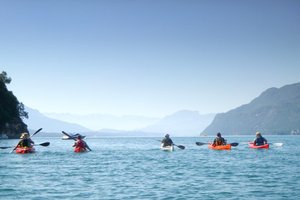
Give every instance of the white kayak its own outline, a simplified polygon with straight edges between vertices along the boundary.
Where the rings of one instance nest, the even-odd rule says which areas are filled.
[[[174,145],[170,146],[165,146],[164,148],[162,143],[161,146],[161,150],[166,151],[174,151]]]

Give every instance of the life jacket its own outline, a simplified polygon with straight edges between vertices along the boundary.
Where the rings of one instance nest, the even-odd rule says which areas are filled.
[[[262,137],[259,137],[255,139],[254,144],[257,146],[264,145],[264,143],[266,140],[266,139]]]
[[[31,146],[31,141],[32,140],[28,139],[24,138],[26,139],[22,139],[19,144],[20,147],[31,147],[32,145]]]
[[[79,139],[76,143],[76,147],[79,148],[84,148],[85,150],[85,145],[84,141],[80,140]]]
[[[223,145],[223,143],[222,138],[216,138],[215,144],[217,145],[215,146]]]
[[[216,137],[213,144],[215,146],[226,145],[226,142],[224,138],[222,137]]]
[[[174,143],[173,142],[170,138],[164,138],[162,142],[163,143],[163,147],[170,146]]]

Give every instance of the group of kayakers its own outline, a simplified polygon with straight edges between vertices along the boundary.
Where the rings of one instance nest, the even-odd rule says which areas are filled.
[[[77,138],[72,138],[76,141],[75,142],[73,146],[75,152],[83,152],[88,150],[91,151],[91,150],[87,144],[83,139],[81,135],[78,135]],[[17,145],[18,147],[25,148],[29,148],[33,147],[34,143],[30,137],[31,136],[27,133],[22,133],[20,139],[20,140]],[[255,146],[259,146],[267,144],[267,140],[264,138],[260,132],[257,132],[256,135],[255,139],[253,141],[253,145]],[[227,141],[223,138],[220,132],[218,132],[217,135],[212,144],[212,146],[219,146],[226,145]],[[174,144],[169,134],[166,134],[164,138],[162,139],[161,144],[162,147],[166,147],[173,146]]]
[[[264,145],[268,143],[266,139],[264,138],[260,132],[256,132],[256,136],[254,140],[253,141],[253,145],[255,146],[259,146]],[[218,131],[217,136],[214,140],[212,144],[212,146],[218,146],[227,145],[227,141],[222,137],[220,131],[219,133]],[[162,141],[161,140],[162,146],[163,147],[165,147],[174,145],[174,144],[172,140],[169,135],[170,134],[166,134]]]
[[[76,152],[83,152],[88,151],[86,150],[92,151],[84,140],[83,140],[81,135],[78,135],[77,138],[74,138],[75,142],[73,145],[75,153]],[[32,148],[34,144],[33,140],[31,139],[29,134],[27,133],[22,133],[19,141],[16,147],[27,148]]]

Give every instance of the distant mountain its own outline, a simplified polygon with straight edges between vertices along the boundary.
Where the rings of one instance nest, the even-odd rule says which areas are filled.
[[[103,129],[105,129],[125,130],[125,131],[138,129],[149,125],[154,123],[160,119],[156,118],[140,116],[134,116],[128,115],[122,116],[118,116],[103,114],[89,114],[85,115],[56,113],[42,113],[45,115],[52,118],[58,119],[63,121],[75,123],[80,124],[93,130],[96,131]]]
[[[255,134],[256,131],[260,131],[264,134],[299,134],[300,126],[300,83],[296,83],[279,88],[271,88],[263,92],[260,96],[256,98],[248,104],[241,106],[226,113],[218,114],[213,121],[203,132],[206,134],[215,134],[219,132],[226,134]]]
[[[160,133],[164,134],[165,133],[170,133],[171,135],[182,136],[195,136],[200,134],[212,121],[215,116],[215,114],[209,114],[201,115],[196,111],[182,110],[167,116],[158,121],[152,125],[146,127],[139,130],[145,132]]]
[[[55,119],[49,118],[42,114],[37,110],[27,107],[25,107],[26,112],[28,112],[29,118],[23,120],[28,126],[29,129],[33,129],[36,130],[40,128],[43,128],[43,132],[47,132],[56,133],[60,132],[63,130],[67,132],[86,132],[90,131],[89,129],[77,124],[73,123],[66,122]]]

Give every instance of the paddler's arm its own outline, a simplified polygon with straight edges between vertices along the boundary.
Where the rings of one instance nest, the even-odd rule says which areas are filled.
[[[83,141],[85,145],[86,148],[90,151],[92,151],[89,147],[85,141]]]

